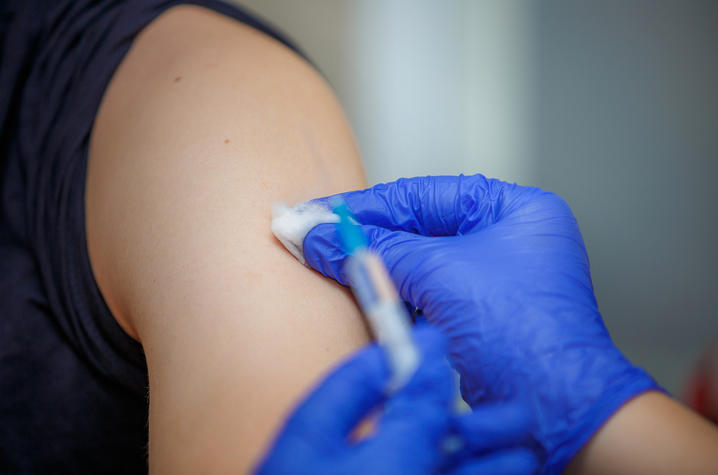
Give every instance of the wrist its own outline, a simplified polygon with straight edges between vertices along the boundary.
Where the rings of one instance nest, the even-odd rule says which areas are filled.
[[[509,398],[519,394],[527,396],[534,413],[533,436],[542,447],[546,458],[542,474],[561,473],[570,461],[604,424],[625,404],[638,395],[651,390],[663,391],[647,372],[631,363],[613,344],[603,326],[585,325],[583,334],[576,333],[560,342],[544,337],[545,345],[540,344],[540,334],[532,340],[523,340],[522,354],[504,358],[495,358],[502,353],[502,348],[493,348],[491,342],[486,340],[474,348],[462,348],[461,355],[473,354],[474,367],[467,366],[471,361],[460,361],[457,368],[462,376],[462,396],[472,407],[485,400]],[[482,365],[481,361],[488,361],[492,364]],[[494,359],[485,356],[494,354]]]
[[[554,439],[547,438],[545,446],[547,453],[547,459],[542,470],[542,474],[549,474],[562,473],[568,464],[594,436],[623,406],[636,397],[649,391],[657,391],[666,392],[644,370],[628,363],[621,371],[614,371],[606,378],[596,384],[598,388],[592,397],[587,397],[583,391],[571,392],[575,400],[586,397],[587,398],[574,408],[573,414],[567,414],[564,422],[569,429]],[[556,424],[555,420],[549,424]]]
[[[663,474],[686,473],[694,474],[703,473],[718,473],[718,460],[715,456],[715,450],[718,445],[718,431],[715,426],[664,394],[652,390],[632,399],[615,412],[574,458],[566,469],[566,473],[586,475],[603,474],[625,475],[638,473]]]

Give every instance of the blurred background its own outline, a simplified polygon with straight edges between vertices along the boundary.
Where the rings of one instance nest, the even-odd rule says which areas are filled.
[[[408,175],[479,173],[557,192],[570,203],[582,229],[590,257],[598,304],[616,344],[636,363],[648,369],[666,388],[679,395],[699,354],[718,333],[718,0],[605,0],[597,2],[570,0],[239,0],[242,4],[288,33],[318,65],[338,95],[353,126],[371,184]]]

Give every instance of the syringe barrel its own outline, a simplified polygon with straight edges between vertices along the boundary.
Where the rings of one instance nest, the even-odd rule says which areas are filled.
[[[345,271],[356,298],[379,344],[385,348],[392,372],[389,390],[394,391],[400,388],[412,377],[419,363],[420,356],[411,336],[411,328],[409,316],[403,303],[399,297],[382,261],[377,255],[367,248],[358,250],[348,258],[345,264]]]

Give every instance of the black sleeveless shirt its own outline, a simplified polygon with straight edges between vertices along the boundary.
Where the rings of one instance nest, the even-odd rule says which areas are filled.
[[[197,4],[231,17],[271,35],[296,50],[294,46],[273,29],[241,9],[213,0],[180,1],[154,0],[4,0],[0,2],[0,474],[48,473],[132,474],[146,472],[148,393],[147,369],[142,347],[121,329],[106,306],[92,275],[85,238],[84,196],[89,135],[104,92],[114,72],[142,28],[167,9],[181,3]]]

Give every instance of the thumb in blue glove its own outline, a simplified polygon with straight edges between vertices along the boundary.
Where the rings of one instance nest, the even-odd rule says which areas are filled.
[[[517,391],[526,393],[535,418],[534,436],[549,457],[543,471],[558,474],[603,423],[629,398],[658,386],[646,373],[630,364],[614,346],[603,323],[593,293],[587,254],[575,219],[566,203],[559,197],[536,188],[523,187],[477,176],[411,178],[339,195],[363,226],[373,249],[382,256],[403,300],[422,310],[427,319],[450,338],[449,354],[452,365],[460,372],[463,398],[473,406],[485,401],[504,400]],[[304,239],[304,256],[309,265],[342,283],[347,283],[343,271],[344,256],[332,225],[318,225]]]
[[[423,356],[422,363],[411,380],[388,401],[385,389],[389,379],[389,369],[382,351],[374,345],[363,350],[328,376],[295,410],[282,429],[258,469],[260,474],[337,473],[407,474],[434,473],[446,463],[440,444],[452,429],[467,441],[466,454],[452,457],[452,468],[458,474],[469,468],[480,468],[502,475],[522,475],[531,473],[536,465],[534,457],[525,449],[516,448],[496,452],[493,448],[510,446],[526,434],[527,418],[514,410],[491,406],[476,415],[480,421],[470,415],[457,420],[453,419],[450,410],[453,392],[451,374],[444,358],[445,339],[436,331],[427,328],[415,333],[417,345]],[[359,442],[349,441],[349,435],[361,420],[384,402],[388,402],[389,410],[381,419],[374,435]]]

